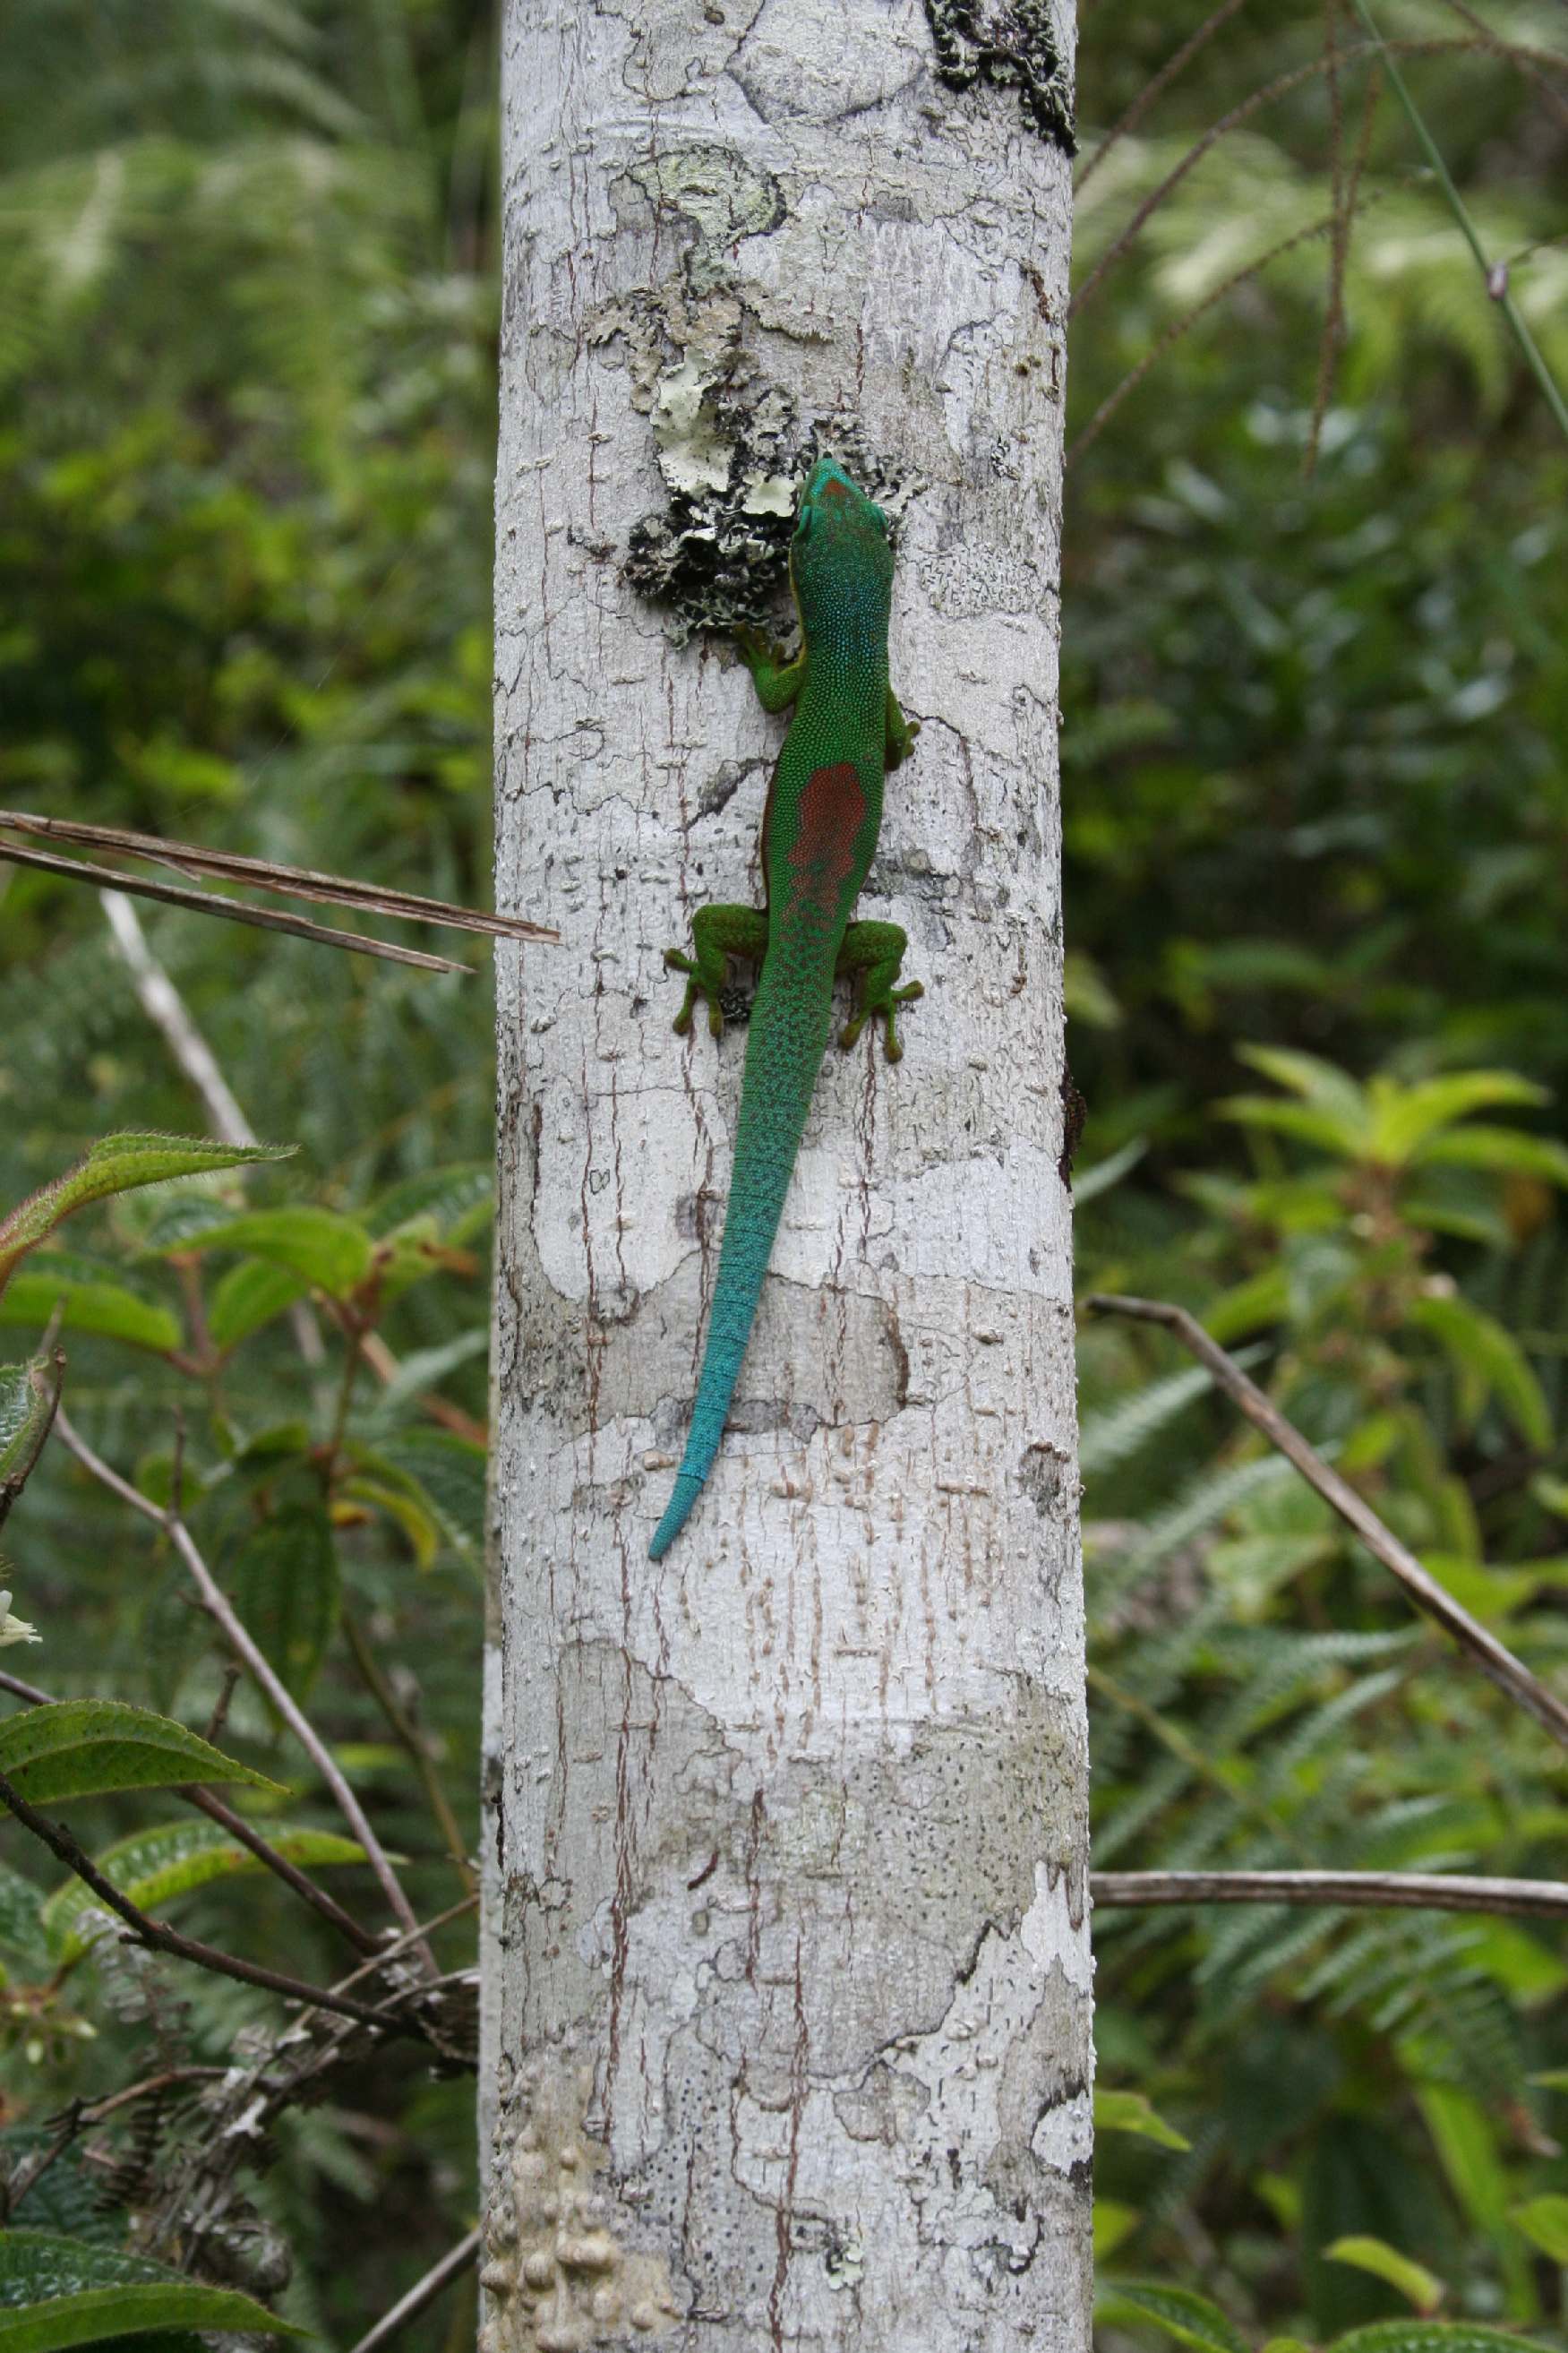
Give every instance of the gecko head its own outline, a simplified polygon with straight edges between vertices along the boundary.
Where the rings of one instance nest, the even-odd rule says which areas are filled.
[[[885,512],[867,497],[834,459],[823,458],[813,468],[801,494],[790,556],[790,576],[804,629],[808,633],[831,616],[851,609],[861,615],[869,629],[884,634],[890,600],[893,563]]]

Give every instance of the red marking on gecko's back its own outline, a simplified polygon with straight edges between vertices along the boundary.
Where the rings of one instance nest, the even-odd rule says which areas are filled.
[[[790,868],[804,893],[826,899],[836,895],[853,870],[856,842],[866,816],[866,797],[855,765],[847,761],[814,770],[807,781],[800,803],[800,831],[787,856]]]

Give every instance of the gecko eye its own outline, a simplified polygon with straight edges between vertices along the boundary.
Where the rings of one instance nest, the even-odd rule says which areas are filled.
[[[879,506],[872,503],[869,511],[879,531],[886,537],[889,530],[889,520],[887,514]]]
[[[795,534],[797,539],[809,535],[813,522],[815,510],[810,504],[803,504],[798,514]]]

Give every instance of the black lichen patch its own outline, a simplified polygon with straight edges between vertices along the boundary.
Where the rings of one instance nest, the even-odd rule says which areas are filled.
[[[727,632],[742,624],[777,628],[799,491],[818,457],[832,454],[889,513],[890,538],[896,546],[898,522],[916,487],[914,475],[869,451],[850,420],[803,421],[781,386],[764,388],[740,373],[731,382],[712,386],[703,396],[709,445],[729,448],[729,476],[722,488],[675,489],[664,512],[647,515],[631,531],[622,574],[631,587],[668,607],[678,643],[703,628]]]
[[[1069,75],[1058,38],[1050,0],[925,0],[941,79],[951,87],[968,90],[980,80],[1018,89],[1025,113],[1038,134],[1070,156],[1076,153],[1073,97]]]

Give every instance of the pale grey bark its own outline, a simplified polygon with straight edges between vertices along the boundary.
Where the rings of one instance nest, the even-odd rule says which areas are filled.
[[[942,79],[974,64],[949,8],[904,0],[510,0],[504,37],[507,258],[498,524],[498,903],[560,927],[562,945],[499,950],[501,1150],[490,1783],[485,2340],[489,2353],[658,2341],[708,2352],[998,2353],[1087,2346],[1090,2012],[1068,1198],[1063,1178],[1056,670],[1068,164],[1026,88]],[[903,923],[926,997],[908,1009],[897,1068],[868,1039],[824,1068],[729,1436],[689,1529],[656,1568],[646,1542],[670,1490],[716,1261],[745,1033],[672,1035],[679,989],[661,964],[703,901],[755,898],[757,826],[779,734],[719,638],[682,635],[639,586],[664,572],[688,614],[732,592],[744,552],[710,596],[696,578],[709,527],[782,516],[814,437],[883,495],[901,522],[892,641],[893,683],[924,733],[889,786],[880,851],[860,909]],[[1034,3],[970,12],[1042,43],[1050,26]]]

